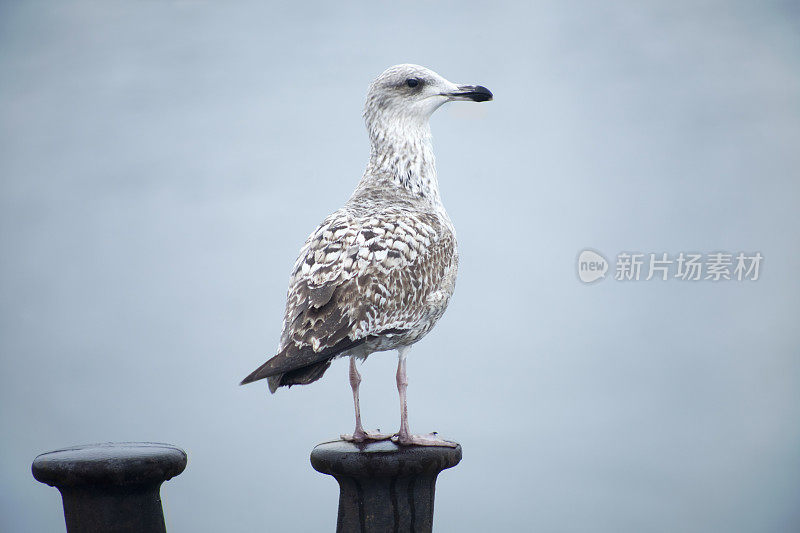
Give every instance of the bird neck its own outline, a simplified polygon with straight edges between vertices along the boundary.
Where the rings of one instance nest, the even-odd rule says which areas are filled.
[[[437,206],[441,205],[430,129],[426,116],[425,120],[416,121],[410,120],[395,120],[377,125],[368,123],[371,150],[370,159],[362,183],[368,185],[365,181],[388,181],[392,184],[428,201]]]

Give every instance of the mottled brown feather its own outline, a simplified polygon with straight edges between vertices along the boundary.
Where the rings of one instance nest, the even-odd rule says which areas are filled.
[[[390,349],[415,342],[429,331],[444,311],[454,287],[458,260],[455,237],[450,221],[428,203],[401,189],[393,188],[389,196],[382,190],[382,197],[369,188],[361,188],[344,207],[331,215],[310,235],[300,253],[290,279],[283,329],[278,353],[246,378],[242,384],[269,377],[271,388],[286,385],[309,383],[320,378],[328,366],[325,362],[359,347],[363,353]]]

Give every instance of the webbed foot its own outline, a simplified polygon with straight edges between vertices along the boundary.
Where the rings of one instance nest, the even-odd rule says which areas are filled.
[[[425,435],[418,435],[398,433],[392,436],[391,439],[396,444],[407,446],[415,445],[420,446],[430,446],[457,447],[458,443],[446,440],[438,436],[437,432],[433,432]]]
[[[380,433],[380,430],[373,431],[357,430],[352,434],[344,434],[340,435],[341,439],[350,442],[361,443],[371,441],[379,441],[391,439],[392,435]]]

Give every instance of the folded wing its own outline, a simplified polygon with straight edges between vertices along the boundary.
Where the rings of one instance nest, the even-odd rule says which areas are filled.
[[[280,386],[311,383],[322,376],[332,359],[382,335],[398,335],[413,328],[425,316],[429,296],[441,287],[448,256],[454,256],[455,239],[450,232],[442,232],[441,224],[435,215],[420,213],[409,215],[408,211],[388,208],[380,215],[361,218],[344,209],[329,216],[309,238],[301,250],[290,280],[283,329],[278,353],[243,380],[242,384],[269,377],[272,392]]]

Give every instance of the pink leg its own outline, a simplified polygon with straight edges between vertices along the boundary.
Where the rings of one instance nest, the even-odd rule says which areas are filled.
[[[406,366],[406,357],[405,353],[407,349],[406,347],[399,349],[398,366],[396,379],[400,402],[401,416],[400,430],[397,435],[409,437],[410,433],[408,421],[407,404],[407,388],[408,384]]]
[[[356,423],[353,435],[341,435],[341,439],[353,442],[364,442],[368,440],[386,440],[391,436],[380,434],[378,431],[374,432],[369,432],[364,430],[362,425],[361,418],[359,396],[359,388],[361,380],[361,376],[356,367],[355,356],[350,356],[350,363],[349,379],[353,394],[355,414],[355,419]]]
[[[398,353],[399,357],[396,378],[400,401],[401,415],[400,431],[391,438],[396,443],[403,445],[438,446],[456,447],[457,443],[442,439],[435,433],[424,435],[412,435],[409,429],[407,407],[407,388],[408,384],[406,368],[406,353],[410,347],[405,346],[398,349]]]

